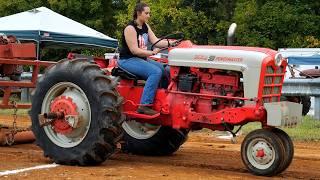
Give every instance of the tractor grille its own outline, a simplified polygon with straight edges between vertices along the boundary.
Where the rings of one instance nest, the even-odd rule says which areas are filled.
[[[266,72],[264,80],[263,91],[262,97],[263,101],[263,103],[273,102],[277,102],[280,101],[281,92],[285,70],[283,66],[278,67],[268,66],[266,67]]]

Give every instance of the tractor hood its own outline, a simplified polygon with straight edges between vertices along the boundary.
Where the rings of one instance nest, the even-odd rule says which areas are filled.
[[[209,68],[222,69],[240,71],[242,72],[246,69],[252,67],[258,68],[261,67],[262,62],[269,54],[272,55],[275,51],[270,49],[260,48],[241,47],[219,46],[193,46],[189,48],[178,48],[172,49],[169,53],[169,65],[174,66],[183,66],[192,67]]]
[[[243,72],[244,91],[245,97],[250,98],[254,98],[258,96],[259,83],[261,74],[262,64],[265,59],[273,60],[276,53],[276,51],[270,49],[262,48],[245,47],[229,46],[203,46],[189,45],[189,47],[183,48],[177,47],[179,48],[172,49],[169,53],[168,62],[170,66],[180,66],[191,67],[208,68],[228,70]]]

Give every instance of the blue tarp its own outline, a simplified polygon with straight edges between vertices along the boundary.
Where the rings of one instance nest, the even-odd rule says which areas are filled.
[[[320,65],[320,55],[318,54],[310,56],[289,56],[288,58],[288,62],[289,64],[302,65]]]

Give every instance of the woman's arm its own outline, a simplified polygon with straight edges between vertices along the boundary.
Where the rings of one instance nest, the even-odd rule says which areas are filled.
[[[148,24],[147,23],[148,29],[148,34],[150,42],[153,44],[159,40],[154,33]],[[174,41],[169,40],[169,44],[168,43],[167,39],[164,39],[162,40],[156,44],[156,47],[163,48],[168,47],[168,45],[174,42]]]
[[[157,54],[159,51],[159,49],[155,49],[152,51],[142,49],[138,47],[137,38],[137,33],[133,26],[127,26],[124,31],[125,40],[132,54],[133,54],[140,57],[146,57]]]

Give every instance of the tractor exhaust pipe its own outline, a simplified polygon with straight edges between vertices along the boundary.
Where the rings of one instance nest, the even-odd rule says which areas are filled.
[[[227,37],[227,45],[229,46],[233,45],[235,38],[235,33],[237,26],[237,24],[236,23],[232,23],[229,27]]]

